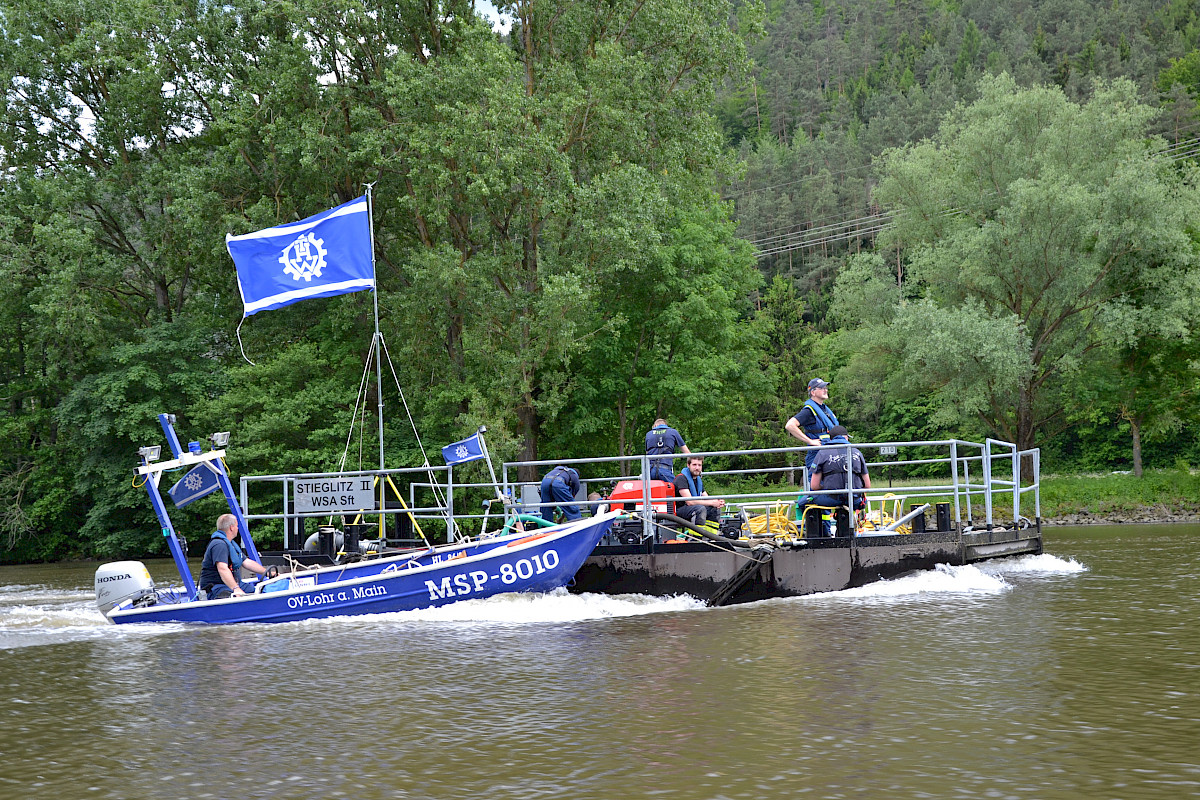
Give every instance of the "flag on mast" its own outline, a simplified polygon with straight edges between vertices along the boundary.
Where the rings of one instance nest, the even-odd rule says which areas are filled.
[[[171,488],[167,491],[177,508],[182,508],[195,501],[220,489],[215,469],[207,463],[200,463],[191,470]]]
[[[227,247],[236,267],[238,282],[244,305],[244,318],[261,311],[280,308],[305,299],[326,297],[375,288],[368,200],[364,196],[337,207],[300,221],[237,236],[226,234]]]
[[[477,433],[466,439],[453,443],[442,448],[443,457],[448,465],[454,465],[486,457],[478,433]]]

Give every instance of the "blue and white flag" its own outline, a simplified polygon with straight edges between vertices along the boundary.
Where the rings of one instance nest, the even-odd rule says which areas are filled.
[[[181,508],[217,490],[219,486],[214,468],[205,463],[197,465],[186,474],[172,487],[167,491],[177,508]]]
[[[443,456],[448,465],[453,465],[485,457],[478,433],[468,438],[441,448]]]
[[[238,236],[226,235],[227,247],[236,267],[239,287],[244,302],[244,318],[263,310],[275,309],[306,299],[331,296],[375,288],[368,204],[365,196],[301,221]]]

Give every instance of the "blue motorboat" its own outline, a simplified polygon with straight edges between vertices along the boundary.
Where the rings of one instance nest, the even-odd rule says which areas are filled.
[[[261,582],[254,593],[212,601],[190,600],[182,587],[154,590],[124,600],[107,611],[108,620],[118,624],[140,622],[199,622],[203,623],[282,622],[335,616],[393,612],[440,606],[467,599],[480,599],[507,592],[547,592],[567,585],[618,516],[616,512],[531,533],[520,532],[472,543],[432,549],[413,554],[377,558],[368,561],[292,573]],[[106,576],[117,575],[116,585],[126,575],[148,581],[148,573],[139,576],[138,562],[112,565]]]
[[[250,536],[247,516],[235,497],[223,460],[229,432],[212,434],[208,452],[195,440],[181,447],[171,414],[158,415],[173,458],[160,462],[161,445],[140,448],[138,469],[183,585],[157,588],[142,562],[126,561],[100,566],[95,579],[98,608],[113,623],[154,622],[281,622],[323,617],[413,610],[511,592],[547,592],[567,585],[619,514],[615,513],[525,533],[497,485],[497,499],[505,506],[505,525],[500,535],[482,533],[473,541],[453,541],[458,534],[451,508],[445,508],[449,544],[389,553],[382,532],[377,550],[349,553],[346,562],[309,566],[293,559],[291,573],[257,582],[251,594],[214,600],[203,598],[189,570],[185,541],[176,533],[158,486],[164,473],[188,470],[169,492],[177,508],[220,489],[237,521],[246,558],[263,563]],[[374,292],[374,335],[367,361],[374,357],[378,407],[379,469],[374,475],[380,492],[380,531],[387,511],[383,498],[384,481],[392,482],[384,463],[383,355],[386,351],[380,328],[375,280],[371,185],[363,197],[298,222],[226,238],[235,265],[246,316],[307,299],[366,290]],[[370,478],[357,471],[353,479],[330,481],[328,476],[286,476],[295,493],[294,506],[308,501],[307,512],[289,518],[335,516],[340,510],[362,514],[375,508]],[[448,466],[486,457],[494,486],[496,482],[480,427],[475,435],[442,450]],[[364,379],[355,408],[365,403],[367,387]],[[303,253],[320,252],[316,261]]]
[[[520,530],[402,552],[370,553],[358,560],[306,569],[297,565],[293,572],[258,581],[251,594],[214,600],[204,599],[192,578],[183,542],[175,531],[158,486],[164,472],[180,469],[203,470],[202,478],[224,492],[231,512],[237,517],[246,556],[260,562],[242,510],[236,500],[223,462],[224,450],[216,447],[204,453],[195,441],[181,448],[170,415],[158,416],[175,459],[160,462],[149,447],[139,451],[142,462],[138,468],[182,580],[182,586],[157,587],[142,562],[126,561],[103,565],[96,572],[97,605],[112,623],[171,622],[222,624],[252,622],[287,622],[307,619],[413,610],[512,592],[548,592],[567,585],[620,514],[615,512],[530,531]]]

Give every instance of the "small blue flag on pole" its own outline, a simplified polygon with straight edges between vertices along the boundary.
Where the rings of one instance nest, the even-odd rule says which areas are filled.
[[[375,288],[368,202],[365,196],[301,221],[237,236],[226,234],[227,247],[236,267],[239,287],[244,303],[244,318],[263,310],[277,309],[305,299],[331,296]]]
[[[453,465],[485,457],[478,433],[466,439],[453,443],[442,448],[443,457],[448,465]]]
[[[186,474],[172,487],[168,490],[168,494],[178,508],[182,508],[195,501],[217,490],[219,486],[214,468],[205,463],[197,465]]]

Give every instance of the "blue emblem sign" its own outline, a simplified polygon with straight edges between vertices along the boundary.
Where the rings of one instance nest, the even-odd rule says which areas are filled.
[[[468,438],[442,448],[443,457],[448,465],[453,465],[485,457],[478,433]]]
[[[182,508],[195,501],[217,490],[219,486],[214,468],[205,463],[197,465],[187,473],[173,486],[167,491],[177,508]]]

